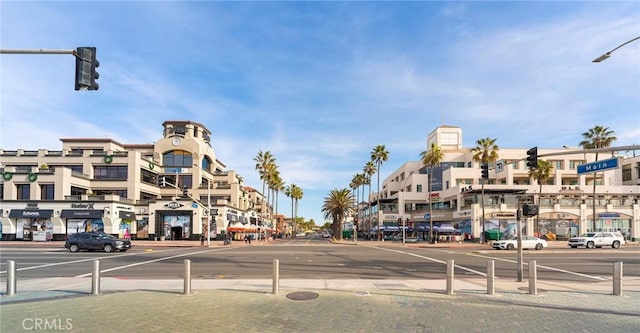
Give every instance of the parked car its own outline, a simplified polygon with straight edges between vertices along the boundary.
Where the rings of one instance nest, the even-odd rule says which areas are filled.
[[[542,239],[532,236],[522,236],[522,249],[531,249],[540,250],[549,246],[547,240]],[[492,247],[499,250],[504,249],[509,250],[516,249],[518,245],[517,238],[495,241],[492,243]]]
[[[584,246],[586,248],[593,248],[595,247],[600,248],[604,246],[609,246],[616,249],[625,244],[625,240],[621,233],[615,232],[587,232],[577,237],[573,237],[568,240],[568,245],[572,248],[576,248],[580,246]]]
[[[121,239],[103,232],[82,232],[69,235],[65,243],[65,248],[69,249],[72,252],[77,252],[81,250],[103,250],[106,252],[111,252],[115,250],[126,251],[131,248],[131,243],[129,240]]]

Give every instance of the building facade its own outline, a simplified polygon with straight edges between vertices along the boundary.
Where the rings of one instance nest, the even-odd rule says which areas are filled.
[[[539,236],[548,235],[560,240],[589,231],[619,231],[629,239],[640,240],[640,157],[600,154],[599,160],[617,157],[619,162],[618,168],[596,173],[577,173],[578,166],[596,161],[595,153],[586,153],[578,149],[538,149],[538,155],[552,154],[539,159],[551,162],[553,169],[550,177],[540,185],[530,176],[526,163],[526,149],[498,149],[499,160],[490,165],[489,178],[482,184],[480,163],[473,161],[472,148],[462,148],[462,129],[454,126],[440,126],[428,135],[427,147],[436,142],[443,151],[443,162],[436,168],[427,168],[420,162],[407,162],[383,180],[380,193],[372,193],[368,201],[372,207],[360,205],[359,230],[368,230],[373,233],[378,227],[397,226],[399,221],[406,224],[422,238],[428,233],[419,230],[428,230],[431,224],[452,226],[462,231],[467,238],[479,238],[483,231],[499,229],[503,233],[514,232],[517,219],[517,211],[524,203],[539,204],[539,214],[535,217],[525,217],[521,219],[526,234]],[[431,191],[429,199],[429,176],[431,176]],[[375,199],[380,196],[380,208]]]
[[[207,235],[212,239],[220,237],[229,231],[246,229],[264,232],[275,232],[275,224],[268,217],[271,209],[262,194],[243,184],[243,178],[218,160],[211,145],[211,133],[204,125],[189,121],[165,121],[163,125],[162,137],[154,144],[122,144],[111,139],[76,138],[62,139],[62,150],[0,150],[0,166],[2,174],[0,181],[0,216],[2,240],[63,240],[71,233],[96,230],[119,236],[129,233],[133,239],[168,240],[196,240]]]

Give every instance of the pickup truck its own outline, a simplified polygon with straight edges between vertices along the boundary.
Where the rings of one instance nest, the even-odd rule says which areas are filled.
[[[620,233],[614,232],[587,232],[577,237],[573,237],[568,240],[568,245],[572,248],[576,248],[580,246],[584,246],[586,248],[593,248],[595,247],[600,248],[604,246],[611,247],[616,249],[625,243],[624,237]]]

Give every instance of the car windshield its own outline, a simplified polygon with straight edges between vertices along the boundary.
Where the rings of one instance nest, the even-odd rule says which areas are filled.
[[[596,233],[585,233],[580,236],[582,237],[594,237]]]

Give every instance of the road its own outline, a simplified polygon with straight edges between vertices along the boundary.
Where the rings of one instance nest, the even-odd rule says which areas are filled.
[[[362,241],[356,246],[348,244],[333,244],[324,239],[317,237],[291,240],[283,240],[267,245],[257,243],[247,246],[205,248],[197,247],[178,247],[134,248],[127,252],[114,253],[92,252],[69,253],[65,248],[11,248],[10,243],[0,248],[0,280],[6,280],[7,260],[15,260],[18,279],[26,279],[50,277],[87,277],[91,275],[94,260],[99,259],[102,277],[161,279],[182,278],[184,273],[184,259],[190,259],[192,279],[267,279],[272,277],[273,259],[279,259],[280,279],[443,279],[446,275],[446,262],[453,259],[456,265],[455,278],[486,276],[487,261],[494,260],[496,277],[516,279],[517,275],[516,251],[483,250],[404,247],[393,244],[381,245]],[[617,249],[546,249],[539,251],[523,251],[524,277],[528,275],[527,263],[535,259],[538,269],[538,279],[558,281],[597,282],[611,279],[614,262],[624,262],[624,277],[640,277],[640,246]]]

